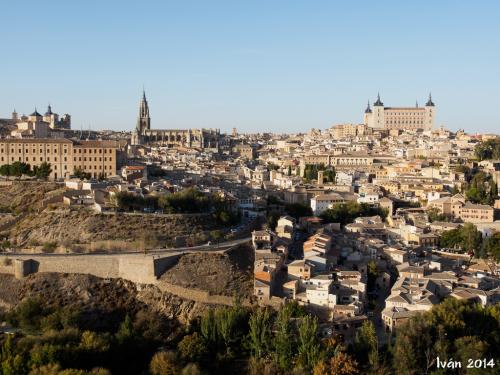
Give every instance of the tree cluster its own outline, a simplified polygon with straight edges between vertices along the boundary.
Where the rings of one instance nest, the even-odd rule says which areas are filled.
[[[500,159],[500,138],[496,138],[494,139],[490,139],[484,142],[479,143],[475,147],[475,155],[479,160],[483,160]]]
[[[48,308],[37,300],[27,299],[7,315],[6,319],[12,325],[21,329],[19,334],[0,337],[0,375],[56,374],[63,375],[102,375],[114,373],[125,374],[139,374],[147,367],[154,352],[166,339],[170,333],[166,320],[162,317],[145,310],[140,310],[132,316],[126,315],[118,326],[104,320],[96,321],[93,315],[73,307]],[[103,319],[103,314],[98,319]]]
[[[29,164],[20,161],[16,161],[11,164],[5,164],[0,167],[0,175],[8,177],[20,177],[24,175],[29,176],[36,177],[40,179],[47,179],[52,171],[50,163],[44,162],[39,165],[32,168]]]
[[[481,171],[476,173],[475,173],[470,181],[467,185],[465,192],[468,200],[474,203],[488,205],[492,205],[497,197],[498,195],[498,190],[497,185],[490,174]]]
[[[474,225],[470,223],[466,223],[465,225],[455,229],[443,232],[440,237],[439,244],[441,248],[450,248],[458,250],[462,252],[467,252],[477,257],[482,258],[493,257],[496,261],[500,260],[500,234],[497,233],[489,237],[483,239],[481,234]]]
[[[324,164],[306,164],[305,166],[304,173],[303,177],[308,181],[317,180],[318,178],[318,171],[323,171],[324,182],[328,183],[331,182],[335,182],[335,178],[336,174],[334,167],[330,167],[326,168]]]
[[[189,188],[178,192],[160,196],[152,195],[138,195],[127,192],[117,192],[114,197],[115,205],[121,209],[128,211],[138,210],[141,211],[145,209],[155,210],[160,209],[162,212],[170,214],[197,213],[212,213],[216,222],[226,225],[236,222],[239,217],[229,209],[226,200],[215,194],[206,194],[201,192],[194,188]]]
[[[487,307],[453,299],[448,299],[428,311],[410,319],[405,325],[398,328],[394,345],[392,349],[394,369],[397,375],[438,374],[451,374],[460,372],[438,371],[436,361],[437,357],[442,358],[460,360],[464,365],[468,363],[468,359],[492,359],[497,362],[499,358],[498,348],[500,343],[500,304]],[[482,368],[480,369],[467,369],[467,374],[496,374],[497,368]]]
[[[333,207],[322,212],[320,216],[325,222],[330,223],[339,223],[343,226],[347,224],[352,223],[357,217],[372,216],[380,215],[383,219],[388,215],[387,210],[382,208],[373,206],[363,203],[360,204],[354,201],[351,201],[344,204],[338,204],[333,206]]]

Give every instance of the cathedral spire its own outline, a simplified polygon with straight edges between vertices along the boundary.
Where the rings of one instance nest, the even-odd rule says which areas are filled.
[[[150,121],[149,108],[144,88],[143,89],[143,94],[139,107],[139,114],[136,128],[138,133],[141,134],[147,129],[150,129]]]

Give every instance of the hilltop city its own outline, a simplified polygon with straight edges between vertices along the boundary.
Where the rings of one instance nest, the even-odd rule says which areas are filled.
[[[139,96],[137,121],[133,131],[72,129],[72,115],[55,113],[55,102],[42,115],[36,107],[30,115],[14,113],[0,120],[0,309],[7,311],[0,318],[2,333],[39,332],[55,319],[54,309],[77,304],[93,318],[85,320],[90,337],[103,328],[117,335],[106,344],[95,336],[86,348],[94,353],[100,345],[122,344],[139,331],[145,337],[137,365],[150,360],[150,348],[169,343],[177,354],[154,354],[156,359],[204,367],[209,372],[231,373],[230,368],[250,361],[256,373],[289,373],[294,367],[320,374],[390,373],[383,370],[395,367],[398,374],[419,374],[442,363],[404,350],[412,341],[419,350],[439,341],[433,353],[454,353],[464,347],[474,347],[460,358],[479,352],[485,369],[496,366],[490,359],[499,337],[475,336],[497,317],[500,298],[500,136],[449,130],[435,122],[439,102],[430,94],[422,102],[402,107],[386,106],[380,93],[359,108],[361,123],[325,124],[325,129],[307,129],[295,134],[223,132],[219,129],[158,127],[151,115],[146,92]],[[140,309],[187,328],[150,341],[143,328],[155,319],[140,319]],[[237,319],[233,326],[218,325],[211,335],[207,327],[220,316],[242,316],[244,308],[254,311],[239,333]],[[52,362],[26,352],[33,370],[36,365],[66,366],[64,356]],[[118,315],[107,314],[111,326],[96,326],[95,311],[121,309]],[[453,326],[445,317],[462,310],[465,324]],[[432,320],[426,343],[414,327]],[[295,315],[307,323],[298,323],[297,336],[286,346]],[[142,370],[122,367],[118,361],[110,361],[114,374]],[[52,328],[67,329],[69,325],[60,312]],[[308,327],[323,341],[303,343]],[[208,358],[216,354],[227,367],[215,368]],[[37,311],[41,318],[23,317],[21,311]],[[486,325],[472,333],[466,330],[481,321]],[[341,360],[332,347],[346,357],[340,365],[330,358]],[[473,344],[456,340],[474,336]],[[148,328],[150,336],[164,328]],[[21,310],[28,296],[32,305]],[[336,365],[346,372],[335,372]]]

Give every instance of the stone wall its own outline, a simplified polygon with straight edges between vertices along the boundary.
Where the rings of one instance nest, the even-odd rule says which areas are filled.
[[[233,297],[220,295],[214,295],[209,293],[209,292],[197,289],[183,287],[166,282],[162,280],[157,286],[161,291],[167,292],[178,296],[182,298],[205,304],[220,305],[232,306],[234,301]],[[251,305],[248,300],[243,300],[241,305],[247,306]]]
[[[167,268],[175,263],[180,255],[179,253],[163,256],[156,256],[140,254],[92,255],[54,255],[43,255],[31,254],[10,256],[0,255],[0,273],[15,274],[20,277],[26,276],[30,273],[38,272],[71,273],[89,274],[103,278],[121,278],[138,283],[155,283],[157,279]],[[12,260],[12,265],[7,266],[4,262],[5,257]]]

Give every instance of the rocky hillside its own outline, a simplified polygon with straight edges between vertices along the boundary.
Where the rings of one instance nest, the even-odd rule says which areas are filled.
[[[50,193],[61,188],[61,185],[47,182],[30,182],[12,181],[12,184],[6,185],[0,185],[0,210],[18,213],[27,212],[39,208],[44,198]]]
[[[56,242],[60,245],[69,244],[84,244],[93,241],[115,240],[119,239],[127,242],[143,240],[164,246],[167,242],[172,241],[176,236],[185,235],[189,233],[197,233],[214,228],[215,223],[207,216],[180,216],[174,217],[151,215],[127,215],[123,214],[113,215],[98,214],[85,209],[73,210],[46,210],[38,214],[29,214],[20,221],[10,230],[9,235],[10,240],[19,246],[24,246],[35,243]]]
[[[165,272],[160,278],[160,282],[166,282],[188,288],[192,288],[207,291],[213,294],[231,296],[239,295],[243,298],[249,298],[253,292],[253,276],[252,272],[253,262],[253,251],[251,247],[246,245],[242,245],[226,254],[211,253],[201,254],[188,254],[181,257],[176,265]]]
[[[135,314],[138,310],[149,310],[160,313],[166,317],[184,323],[203,313],[208,306],[191,301],[184,300],[176,296],[161,291],[153,285],[140,286],[128,281],[120,279],[104,279],[88,275],[76,274],[65,274],[41,273],[32,275],[22,280],[18,280],[9,275],[0,274],[0,310],[9,310],[14,307],[25,298],[34,298],[40,301],[47,307],[61,307],[70,306],[83,312],[87,320],[95,327],[100,319],[120,322],[125,313]]]

